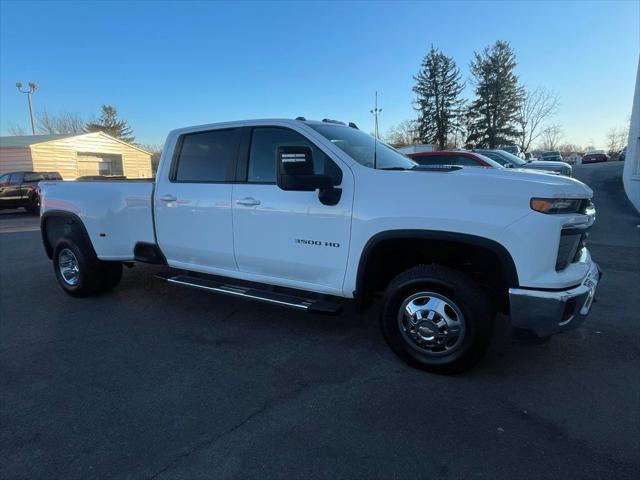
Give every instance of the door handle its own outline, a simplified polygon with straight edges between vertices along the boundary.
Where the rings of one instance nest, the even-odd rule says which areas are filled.
[[[177,201],[177,197],[176,197],[172,195],[168,194],[159,198],[161,201],[166,202],[172,202]]]
[[[245,197],[245,198],[237,200],[236,199],[236,204],[246,206],[255,206],[260,205],[261,202],[251,197]]]

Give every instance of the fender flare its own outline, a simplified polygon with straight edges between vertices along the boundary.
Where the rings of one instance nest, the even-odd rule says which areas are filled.
[[[403,239],[418,239],[451,242],[487,249],[496,255],[502,266],[502,274],[509,287],[518,287],[519,283],[517,271],[512,256],[503,245],[493,240],[484,237],[468,234],[434,230],[405,230],[391,230],[379,232],[370,238],[363,249],[359,260],[356,279],[356,289],[353,293],[358,305],[367,301],[364,287],[366,283],[367,266],[371,255],[377,245],[384,241]]]
[[[97,257],[90,237],[83,222],[79,216],[70,212],[59,210],[50,210],[41,215],[40,224],[40,228],[43,245],[46,253],[50,260],[53,256],[53,245],[50,244],[47,232],[47,221],[51,218],[61,218],[66,219],[78,225],[81,237],[91,249],[93,255]]]

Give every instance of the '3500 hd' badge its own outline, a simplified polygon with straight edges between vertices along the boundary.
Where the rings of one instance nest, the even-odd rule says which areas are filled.
[[[336,242],[322,241],[318,240],[300,239],[294,239],[294,243],[303,245],[316,246],[323,246],[328,247],[339,248],[340,244]]]

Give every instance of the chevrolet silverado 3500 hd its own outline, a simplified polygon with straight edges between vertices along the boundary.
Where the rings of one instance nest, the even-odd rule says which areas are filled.
[[[589,187],[576,180],[544,173],[472,168],[424,168],[350,124],[332,121],[307,121],[301,117],[295,120],[264,120],[232,122],[179,129],[169,133],[154,181],[42,182],[41,228],[44,245],[61,288],[71,296],[88,296],[111,289],[121,280],[123,263],[146,262],[169,265],[173,269],[159,276],[170,283],[311,311],[334,312],[349,298],[362,310],[381,296],[380,314],[382,330],[391,348],[408,363],[436,373],[461,371],[477,362],[489,343],[496,311],[510,315],[512,327],[544,337],[579,326],[590,310],[601,272],[585,247],[586,234],[596,218]]]

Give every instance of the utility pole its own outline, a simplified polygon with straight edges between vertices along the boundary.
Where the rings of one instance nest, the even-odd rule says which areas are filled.
[[[22,82],[16,82],[16,86],[19,92],[22,93],[27,94],[28,99],[28,103],[30,118],[32,130],[32,135],[36,135],[34,118],[32,104],[32,98],[33,93],[37,90],[38,86],[33,82],[28,82],[29,89],[25,91],[22,90]]]
[[[379,139],[378,117],[382,110],[381,108],[378,108],[378,93],[376,90],[375,95],[375,104],[374,108],[369,112],[374,115],[374,120],[375,124],[374,129],[374,134],[376,139]]]

